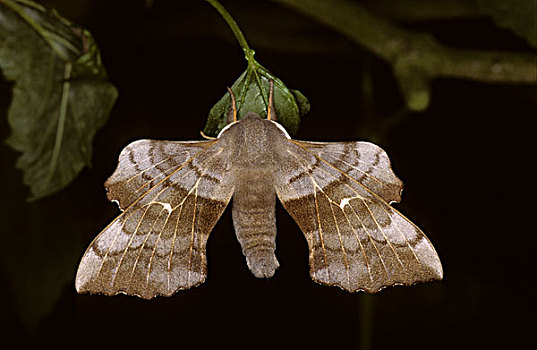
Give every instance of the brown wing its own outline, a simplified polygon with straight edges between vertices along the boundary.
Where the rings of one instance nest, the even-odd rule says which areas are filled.
[[[317,156],[316,162],[322,160],[345,173],[381,198],[387,203],[400,202],[403,185],[402,181],[393,173],[389,158],[386,153],[379,147],[374,144],[367,142],[334,142],[330,143],[314,142],[301,142],[295,141],[295,143]]]
[[[288,140],[288,147],[277,154],[279,167],[275,175],[276,192],[283,205],[296,221],[305,235],[310,249],[310,265],[312,278],[319,283],[338,286],[348,291],[376,292],[387,286],[399,284],[410,284],[443,278],[442,266],[435,249],[422,231],[387,203],[399,200],[403,183],[393,174],[386,153],[378,147],[368,142],[318,143]]]
[[[221,140],[196,142],[183,142],[140,140],[129,145],[121,153],[118,168],[106,183],[109,199],[117,201],[124,212],[102,231],[90,245],[81,260],[76,277],[77,292],[103,293],[109,295],[121,293],[149,298],[159,295],[170,296],[179,289],[186,289],[203,282],[206,277],[206,261],[205,246],[209,234],[226,207],[233,193],[233,182],[229,175],[229,155]]]

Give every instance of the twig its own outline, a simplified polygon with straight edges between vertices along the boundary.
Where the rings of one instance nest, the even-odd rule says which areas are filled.
[[[429,104],[429,80],[438,77],[451,77],[495,83],[526,84],[537,84],[537,54],[519,53],[485,50],[475,50],[451,48],[441,44],[428,34],[409,31],[399,27],[382,18],[372,14],[356,3],[345,0],[272,0],[286,5],[332,28],[391,64],[409,108],[413,110],[424,110]]]

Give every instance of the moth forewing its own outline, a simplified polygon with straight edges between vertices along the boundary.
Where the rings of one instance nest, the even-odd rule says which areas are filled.
[[[234,190],[228,151],[225,140],[190,142],[181,142],[142,140],[133,143],[126,147],[121,154],[118,167],[107,183],[109,199],[116,200],[125,211],[100,233],[88,248],[80,263],[76,279],[77,292],[103,293],[109,295],[121,293],[149,298],[159,295],[169,296],[178,290],[192,287],[203,282],[206,276],[206,262],[205,247],[208,236],[230,200]]]
[[[310,251],[310,267],[312,279],[320,283],[338,286],[349,291],[359,291],[376,292],[387,286],[399,284],[410,284],[442,278],[443,273],[439,259],[431,243],[417,227],[387,203],[399,201],[402,183],[392,172],[387,154],[377,146],[366,142],[325,143],[289,140],[284,151],[278,153],[278,168],[274,178],[277,194],[283,205],[299,225],[306,237]]]

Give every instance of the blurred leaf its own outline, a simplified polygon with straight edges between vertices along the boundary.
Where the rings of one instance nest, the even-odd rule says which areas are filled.
[[[9,290],[12,294],[12,301],[10,306],[17,314],[22,322],[28,329],[33,330],[43,318],[50,314],[68,285],[72,288],[73,279],[83,246],[81,235],[76,233],[80,227],[82,232],[89,220],[79,220],[76,224],[72,221],[65,219],[64,214],[75,218],[80,205],[69,207],[68,202],[73,200],[69,197],[64,197],[62,211],[56,210],[57,206],[45,201],[29,205],[16,200],[14,206],[5,211],[1,215],[4,227],[0,236],[0,271],[9,283]]]
[[[295,134],[298,130],[301,117],[309,111],[309,103],[305,96],[298,91],[288,89],[283,82],[258,63],[249,59],[249,64],[246,70],[236,81],[231,88],[235,96],[237,106],[237,118],[240,119],[245,116],[248,112],[254,112],[265,118],[267,114],[270,79],[274,81],[274,105],[279,124],[280,122],[290,134]],[[226,93],[210,110],[204,133],[208,135],[217,135],[222,128],[226,126],[226,117],[231,107],[231,99],[229,93]]]
[[[498,26],[509,29],[519,36],[525,39],[532,47],[537,48],[537,0],[478,0],[479,11],[491,17]]]
[[[145,0],[145,6],[147,9],[151,9],[154,5],[154,0]]]
[[[101,63],[99,51],[90,33],[76,26],[53,11],[27,0],[0,0],[0,65],[6,79],[14,82],[12,100],[8,113],[8,120],[11,127],[11,134],[7,140],[8,145],[22,153],[15,165],[24,172],[24,183],[31,188],[32,199],[38,199],[60,190],[69,184],[85,165],[90,165],[92,147],[91,142],[96,131],[104,124],[117,97],[117,89],[106,80],[107,76]]]

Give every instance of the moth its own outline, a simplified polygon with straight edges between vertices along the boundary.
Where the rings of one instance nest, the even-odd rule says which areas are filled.
[[[237,121],[235,103],[231,89],[232,107],[228,116],[229,123],[215,139],[185,142],[150,140],[138,140],[126,146],[120,154],[118,167],[105,184],[109,200],[117,202],[123,212],[99,234],[89,246],[82,258],[76,276],[76,288],[79,293],[127,294],[149,299],[159,295],[170,296],[180,289],[187,289],[203,283],[207,275],[206,243],[210,232],[233,197],[232,219],[234,227],[249,269],[257,278],[272,277],[279,265],[275,255],[276,222],[275,213],[276,197],[305,234],[309,249],[310,276],[318,283],[339,287],[349,292],[362,291],[374,293],[387,286],[443,279],[442,266],[434,247],[421,230],[389,204],[400,201],[403,184],[393,172],[387,155],[380,147],[368,142],[310,142],[294,140],[277,121],[272,101],[272,81],[269,98],[268,118],[264,119],[252,112]]]

